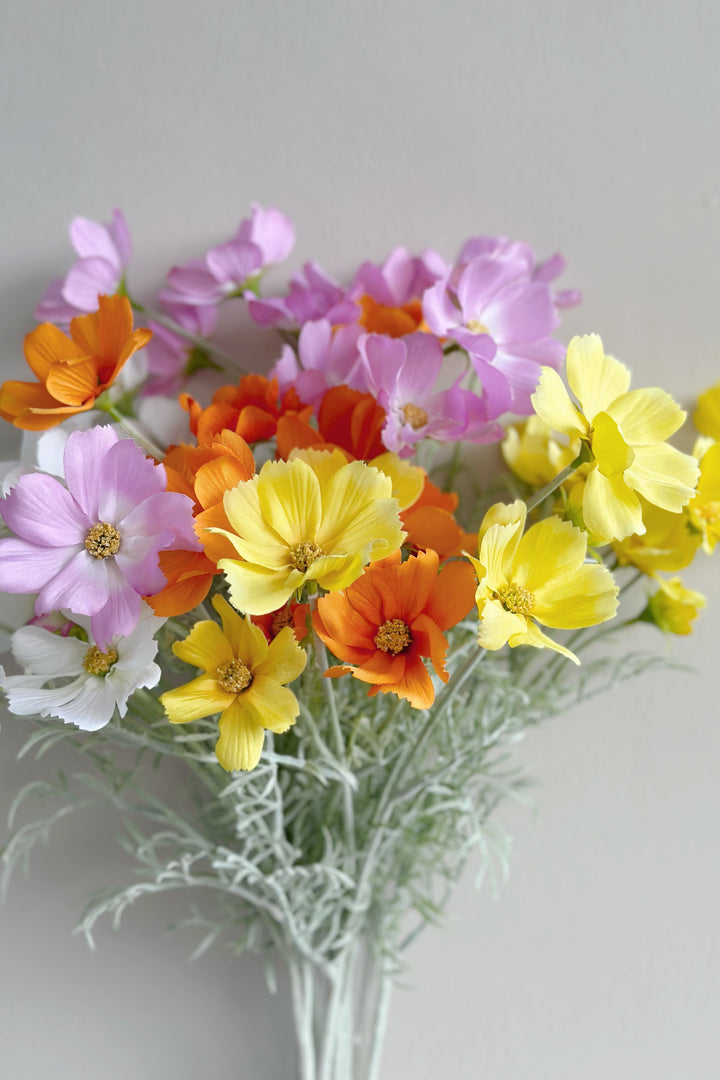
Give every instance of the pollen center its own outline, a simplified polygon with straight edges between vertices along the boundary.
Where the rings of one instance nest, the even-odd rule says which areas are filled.
[[[375,646],[382,651],[393,655],[397,655],[406,650],[412,644],[412,637],[409,629],[405,622],[399,619],[391,619],[385,621],[378,629],[374,639]]]
[[[405,423],[409,423],[413,430],[417,430],[428,424],[428,413],[423,408],[412,403],[408,403],[402,407],[403,418]]]
[[[104,559],[115,555],[119,551],[121,540],[120,533],[112,524],[105,522],[99,522],[91,527],[85,539],[85,547],[89,554],[98,559]]]
[[[252,672],[240,659],[232,659],[221,664],[216,670],[216,678],[221,689],[231,693],[240,693],[249,687],[253,680]]]
[[[312,540],[304,540],[290,547],[290,560],[293,566],[302,573],[306,573],[312,564],[319,558],[325,554],[323,548]]]
[[[472,319],[467,322],[467,329],[476,334],[489,334],[490,332],[486,325],[477,319]]]
[[[514,583],[509,583],[494,594],[506,611],[524,616],[530,615],[535,606],[535,598],[534,594],[522,586]]]
[[[83,668],[92,675],[105,675],[117,661],[118,655],[114,649],[110,648],[105,652],[101,651],[98,646],[94,645],[88,649],[83,660]]]

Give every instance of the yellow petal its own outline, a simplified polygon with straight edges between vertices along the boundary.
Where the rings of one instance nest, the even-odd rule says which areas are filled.
[[[348,464],[348,459],[341,449],[335,449],[331,451],[308,448],[300,448],[290,452],[289,461],[302,460],[310,466],[317,477],[322,492],[326,489],[333,475]]]
[[[400,547],[405,536],[400,524],[398,502],[391,497],[392,483],[391,478],[361,461],[353,461],[335,473],[323,493],[323,523],[317,539],[327,555],[338,554],[361,557],[363,563],[385,557]]]
[[[291,462],[283,461],[265,463],[258,477],[257,486],[260,508],[265,522],[288,546],[307,540],[315,540],[319,529],[322,516],[322,508],[320,484],[312,468],[302,460],[297,459]]]
[[[252,711],[245,709],[240,698],[221,716],[219,723],[220,737],[215,747],[215,752],[221,766],[228,772],[240,770],[247,771],[254,769],[260,758],[264,741],[264,729],[255,721]]]
[[[695,425],[700,432],[715,439],[720,440],[720,382],[699,396],[697,409],[693,418]]]
[[[204,620],[195,624],[186,638],[173,644],[173,652],[182,660],[196,667],[201,668],[207,673],[213,675],[219,665],[232,659],[234,654],[231,645],[218,624],[210,620]]]
[[[253,679],[253,682],[246,693],[248,702],[264,727],[278,734],[287,730],[296,721],[299,711],[299,706],[295,695],[286,687],[281,685],[273,679],[260,675]]]
[[[479,547],[485,534],[492,525],[512,525],[518,527],[518,535],[522,534],[526,522],[527,510],[525,502],[521,500],[515,500],[512,504],[498,503],[491,506],[484,516],[478,534]]]
[[[221,712],[231,706],[237,695],[222,690],[215,679],[205,675],[163,694],[160,699],[170,721],[174,723],[185,723]]]
[[[305,580],[305,576],[295,569],[275,570],[253,564],[227,559],[223,559],[218,562],[218,569],[224,572],[229,585],[230,599],[234,607],[250,615],[266,614],[283,606],[290,598],[297,588],[301,587]]]
[[[637,496],[621,476],[606,477],[596,467],[588,473],[583,498],[583,518],[588,531],[603,540],[622,539],[634,533],[643,534],[645,530],[640,502]]]
[[[252,479],[241,483],[224,495],[223,505],[229,522],[235,532],[231,533],[224,530],[214,530],[228,536],[241,557],[250,562],[257,562],[277,570],[288,565],[288,544],[269,525],[263,517],[258,490],[258,476]]]
[[[292,681],[299,676],[306,666],[307,656],[305,652],[298,644],[295,638],[293,629],[289,626],[282,629],[276,636],[270,644],[265,659],[255,669],[257,675],[273,679],[277,682],[284,684]]]
[[[608,411],[619,426],[625,440],[632,445],[656,443],[666,440],[680,428],[685,420],[686,414],[668,393],[658,388],[645,388],[628,392],[614,401]]]
[[[584,533],[570,523],[553,516],[543,520],[532,526],[520,539],[511,572],[512,580],[525,587],[537,597],[546,588],[551,589],[572,580],[585,559],[587,548],[587,540]]]
[[[615,420],[607,412],[600,412],[594,417],[592,440],[592,451],[597,461],[598,469],[606,476],[613,476],[624,473],[633,463],[635,456],[634,452],[623,437]]]
[[[416,502],[423,490],[426,475],[423,469],[399,458],[397,454],[388,452],[373,459],[368,463],[392,479],[392,497],[397,499],[401,511],[407,509]]]
[[[536,604],[532,614],[541,623],[555,628],[568,629],[592,626],[612,618],[616,614],[618,589],[608,569],[599,563],[584,563],[575,570],[574,576],[563,581],[550,582],[535,593]]]
[[[580,404],[584,415],[592,423],[598,412],[607,410],[608,406],[629,389],[631,376],[627,367],[612,357],[605,355],[601,339],[597,333],[573,338],[568,346],[567,359],[567,376],[569,385]]]
[[[637,447],[633,465],[625,474],[626,482],[651,503],[671,512],[679,512],[692,498],[698,480],[700,469],[696,459],[665,443],[659,443],[653,446]]]
[[[479,553],[479,562],[485,569],[483,584],[491,590],[497,590],[506,584],[511,575],[516,551],[521,536],[525,517],[524,513],[509,524],[492,524],[481,538]]]
[[[479,611],[480,619],[478,638],[478,644],[482,647],[493,651],[502,648],[512,637],[525,634],[527,627],[527,620],[522,616],[506,611],[499,602],[492,600],[487,600]]]
[[[528,620],[527,627],[527,631],[522,640],[518,639],[513,639],[508,643],[513,647],[520,645],[526,645],[538,648],[548,648],[564,656],[569,659],[577,665],[581,664],[578,657],[568,649],[556,642],[551,638],[543,633],[536,624]]]
[[[556,371],[549,367],[543,367],[541,373],[537,388],[531,397],[532,404],[536,413],[550,429],[571,436],[585,436],[589,429],[588,423],[573,404],[562,380]]]
[[[252,671],[265,660],[268,654],[268,643],[261,629],[246,619],[241,617],[231,606],[223,596],[216,594],[213,598],[213,606],[222,619],[223,627],[223,633],[230,645],[233,657],[242,660],[247,666]]]

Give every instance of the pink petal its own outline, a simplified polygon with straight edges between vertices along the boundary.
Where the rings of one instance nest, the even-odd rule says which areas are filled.
[[[56,478],[39,473],[23,475],[12,490],[0,504],[0,510],[3,519],[10,529],[23,539],[40,547],[53,548],[83,543],[92,522],[86,516],[71,495]]]
[[[166,530],[151,536],[131,536],[123,539],[115,560],[118,567],[124,577],[139,595],[153,595],[165,587],[167,580],[159,565],[159,551],[171,547],[174,538],[172,532]]]
[[[36,307],[34,314],[35,319],[40,322],[50,322],[56,325],[67,326],[77,315],[82,314],[81,310],[69,304],[63,299],[62,292],[64,284],[64,279],[55,279],[47,288],[40,303]]]
[[[109,522],[117,526],[133,508],[146,499],[166,490],[166,474],[164,468],[153,463],[133,440],[125,439],[119,441],[107,451],[101,463],[102,487],[98,503],[98,520]]]
[[[206,257],[206,264],[215,279],[219,282],[224,284],[241,285],[254,273],[262,267],[263,261],[262,252],[256,244],[236,240],[211,248]]]
[[[170,542],[164,546],[192,550],[202,550],[193,529],[192,500],[183,494],[163,491],[144,500],[132,509],[125,517],[118,521],[118,528],[122,536],[153,536],[166,529],[172,534]]]
[[[113,212],[113,220],[107,227],[109,235],[116,248],[119,257],[120,269],[124,269],[130,261],[131,253],[131,242],[128,228],[123,213],[116,208]]]
[[[109,569],[112,559],[97,559],[90,555],[83,547],[67,563],[41,590],[36,602],[36,614],[46,614],[51,611],[65,608],[82,615],[93,615],[107,602]]]
[[[106,453],[120,440],[117,432],[109,425],[94,427],[86,431],[75,431],[67,438],[63,458],[63,468],[66,481],[76,503],[82,508],[88,519],[89,525],[96,523],[99,519],[99,502],[107,484],[103,463]]]
[[[71,243],[77,254],[82,259],[98,257],[111,265],[119,277],[121,270],[121,263],[117,247],[107,226],[83,217],[76,217],[71,223],[69,230]]]
[[[142,600],[140,596],[124,578],[117,567],[113,565],[108,576],[108,598],[104,606],[93,615],[91,626],[93,636],[99,648],[104,650],[110,643],[114,636],[127,636],[132,633],[139,621],[142,608]]]
[[[48,581],[58,574],[74,556],[78,551],[78,545],[52,548],[38,547],[23,540],[9,538],[0,541],[0,590],[10,593],[35,593],[44,587]]]
[[[98,308],[98,296],[115,293],[119,280],[119,272],[111,263],[100,257],[80,258],[71,268],[66,277],[62,292],[63,300],[87,312],[95,312]]]

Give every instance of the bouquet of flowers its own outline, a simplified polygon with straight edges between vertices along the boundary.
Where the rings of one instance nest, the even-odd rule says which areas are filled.
[[[538,265],[530,246],[502,238],[472,237],[452,264],[432,250],[416,256],[399,247],[380,265],[364,262],[346,287],[307,262],[282,295],[266,294],[265,270],[289,256],[294,228],[281,212],[256,206],[231,239],[170,273],[152,311],[131,292],[127,278],[131,241],[121,212],[107,225],[75,218],[69,232],[78,259],[41,300],[24,350],[33,378],[0,387],[0,416],[23,431],[21,458],[2,469],[0,584],[14,669],[0,674],[9,712],[34,720],[26,748],[41,754],[60,741],[74,748],[81,763],[75,776],[60,771],[19,791],[12,819],[32,800],[55,801],[51,813],[15,825],[2,856],[4,880],[69,808],[105,804],[118,810],[138,873],[126,887],[94,896],[80,923],[90,941],[98,917],[116,919],[140,896],[183,888],[193,900],[186,922],[202,933],[198,952],[221,940],[236,950],[263,951],[271,985],[280,964],[291,985],[301,1080],[377,1079],[389,991],[406,947],[420,928],[437,918],[472,851],[487,865],[505,856],[492,811],[521,781],[507,763],[506,745],[528,726],[657,662],[653,655],[607,651],[613,633],[641,620],[684,635],[704,601],[675,575],[720,537],[720,386],[703,394],[694,419],[701,434],[691,455],[668,444],[686,414],[662,389],[630,389],[631,373],[592,333],[564,345],[554,336],[562,309],[580,302],[578,292],[553,288],[565,265],[559,254]],[[215,340],[219,312],[235,302],[278,343],[270,374],[255,373],[237,334],[228,352]],[[161,796],[157,773],[174,768],[173,797]],[[479,445],[496,450],[485,482]]]

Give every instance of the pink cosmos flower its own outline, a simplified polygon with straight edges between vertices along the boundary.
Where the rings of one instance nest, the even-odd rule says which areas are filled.
[[[186,338],[151,319],[147,326],[153,331],[153,336],[145,349],[149,379],[141,392],[145,395],[163,395],[174,396],[181,390],[184,376],[192,373],[189,369],[196,347]],[[218,311],[216,305],[196,306],[166,303],[162,306],[172,320],[184,329],[195,335],[206,338],[210,336],[215,328]]]
[[[167,583],[159,565],[159,551],[170,549],[200,550],[193,528],[192,501],[184,495],[167,492],[165,467],[153,463],[132,439],[120,439],[111,427],[96,427],[69,435],[64,452],[64,473],[67,487],[53,477],[38,473],[22,476],[0,505],[3,519],[16,536],[0,540],[0,589],[10,593],[38,593],[35,605],[36,616],[62,608],[90,617],[93,637],[101,649],[115,636],[131,634],[140,617],[143,596],[156,594]]]
[[[443,365],[443,350],[438,340],[427,333],[419,332],[395,339],[379,334],[364,335],[360,340],[359,346],[366,370],[368,386],[388,416],[381,435],[385,446],[402,457],[411,456],[417,442],[426,437],[442,441],[462,440],[479,443],[496,441],[504,436],[502,426],[491,422],[483,399],[459,386],[457,381],[449,391],[435,391],[434,386]]]
[[[215,305],[228,296],[241,290],[267,266],[283,261],[291,251],[294,244],[294,227],[289,219],[276,208],[264,209],[257,204],[253,204],[251,216],[242,221],[233,240],[210,249],[204,258],[192,260],[183,266],[173,267],[168,275],[170,288],[160,291],[159,296],[164,303],[198,306]]]
[[[294,387],[302,401],[316,407],[329,387],[343,384],[364,392],[368,389],[364,370],[357,343],[363,329],[356,325],[339,326],[335,331],[327,318],[306,322],[300,332],[296,352],[288,343],[284,346],[280,357],[271,370],[270,376],[277,378],[281,394]]]
[[[383,306],[396,307],[421,298],[426,290],[450,271],[449,266],[437,252],[428,249],[420,256],[413,256],[403,247],[397,247],[389,254],[381,266],[368,261],[362,264],[356,273],[348,295],[356,299],[365,294]]]
[[[559,320],[548,283],[532,277],[524,245],[513,245],[513,252],[478,254],[458,272],[450,273],[427,290],[423,299],[424,316],[431,330],[441,337],[452,337],[468,352],[479,379],[491,415],[496,416],[507,410],[528,416],[532,411],[530,397],[536,388],[542,365],[558,368],[564,357],[565,347],[551,335]]]
[[[335,326],[357,322],[361,310],[347,295],[347,289],[326,274],[316,262],[306,262],[301,271],[292,275],[288,297],[257,298],[251,293],[246,294],[249,312],[254,321],[262,326],[284,325],[289,327],[302,326],[307,322],[325,318]]]
[[[115,209],[112,222],[105,225],[80,217],[73,218],[69,231],[71,243],[78,257],[64,279],[57,279],[49,286],[35,312],[36,319],[41,322],[49,322],[66,327],[75,316],[97,311],[99,295],[112,295],[117,291],[131,256],[131,244],[128,229],[122,212]]]

